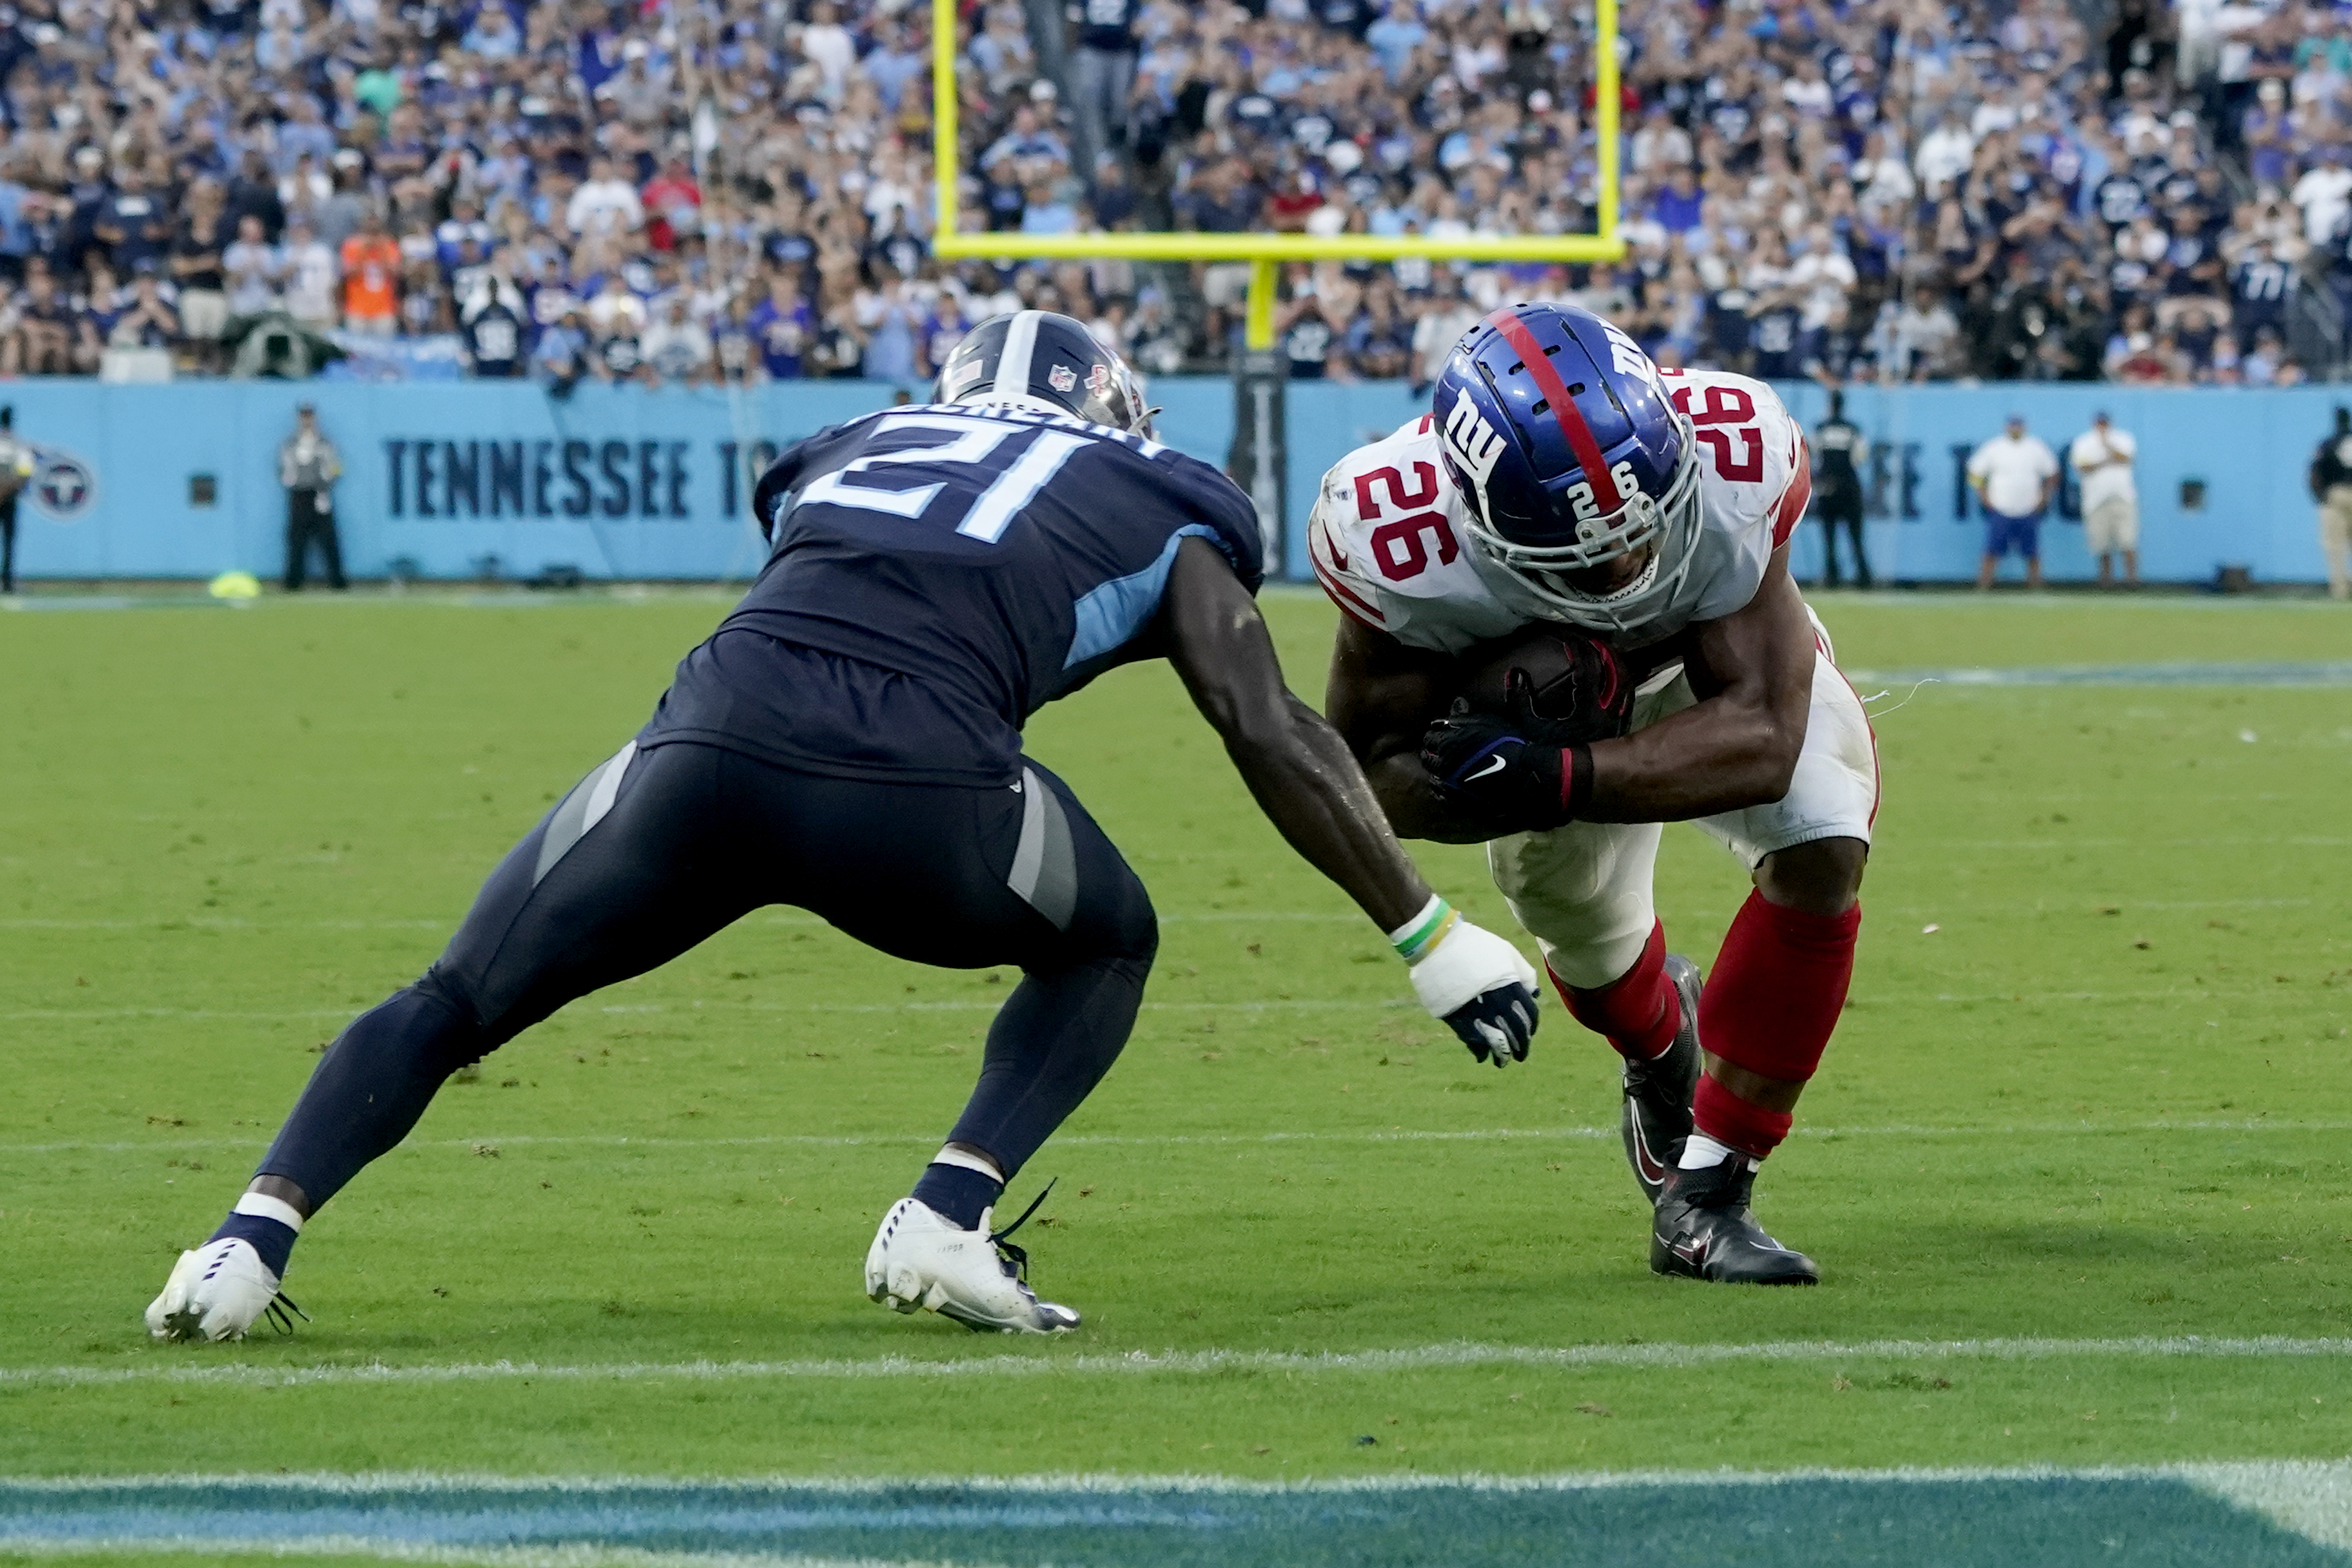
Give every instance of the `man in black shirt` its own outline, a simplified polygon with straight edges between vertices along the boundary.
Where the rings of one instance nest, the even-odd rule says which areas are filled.
[[[2276,258],[2270,240],[2260,240],[2244,253],[2234,269],[2232,326],[2242,342],[2250,342],[2263,326],[2283,331],[2286,304],[2297,283],[2294,267]]]
[[[153,262],[162,258],[173,236],[173,223],[165,196],[148,189],[143,172],[134,165],[125,165],[118,174],[114,191],[97,205],[91,227],[95,237],[109,247],[117,273],[127,276],[135,271],[141,262]]]
[[[889,409],[820,433],[788,450],[760,481],[753,502],[773,551],[744,601],[686,661],[646,728],[564,798],[494,872],[448,949],[422,979],[353,1022],[327,1053],[236,1208],[207,1244],[185,1253],[147,1317],[158,1338],[235,1338],[273,1304],[298,1230],[335,1191],[407,1134],[443,1080],[576,997],[656,967],[761,905],[794,903],[886,952],[946,967],[1021,966],[1024,975],[992,1024],[978,1087],[946,1144],[883,1221],[866,1260],[867,1295],[903,1312],[928,1307],[980,1329],[1043,1333],[1077,1326],[1077,1313],[1038,1299],[996,1250],[992,1212],[1006,1184],[1109,1068],[1133,1026],[1157,941],[1145,889],[1066,785],[1024,753],[1021,730],[1033,712],[1119,664],[1168,658],[1276,827],[1391,936],[1422,1001],[1485,1060],[1521,1060],[1535,1026],[1535,971],[1510,943],[1464,921],[1420,880],[1340,736],[1287,690],[1254,597],[1263,577],[1259,524],[1247,497],[1218,470],[1156,443],[1132,373],[1073,319],[1031,310],[983,321],[947,357],[931,405]]]
[[[1859,427],[1844,416],[1842,392],[1833,390],[1830,395],[1828,417],[1816,427],[1811,444],[1816,460],[1812,491],[1816,512],[1824,526],[1825,583],[1832,588],[1841,585],[1838,548],[1840,530],[1844,529],[1851,540],[1859,587],[1869,590],[1874,584],[1864,546],[1864,494],[1862,476],[1868,460],[1869,442]]]

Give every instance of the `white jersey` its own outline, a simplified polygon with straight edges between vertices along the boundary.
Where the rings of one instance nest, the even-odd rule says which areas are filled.
[[[1549,616],[1538,600],[1480,554],[1462,527],[1463,500],[1446,474],[1433,416],[1423,416],[1349,455],[1327,473],[1307,530],[1309,559],[1319,583],[1343,612],[1409,646],[1452,655]],[[1635,648],[1668,639],[1692,624],[1721,618],[1741,609],[1755,596],[1773,551],[1785,543],[1808,506],[1811,480],[1801,432],[1776,394],[1760,381],[1724,372],[1659,370],[1675,406],[1694,420],[1699,447],[1701,525],[1690,570],[1670,602],[1615,642]]]

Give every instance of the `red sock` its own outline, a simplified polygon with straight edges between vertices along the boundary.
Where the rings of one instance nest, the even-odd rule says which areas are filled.
[[[1859,904],[1839,916],[1820,916],[1772,904],[1752,892],[1728,931],[1701,999],[1700,1034],[1710,1054],[1767,1078],[1801,1083],[1813,1076],[1845,1002],[1861,916]],[[1789,1117],[1762,1110],[1703,1079],[1695,1109],[1698,1131],[1760,1157],[1786,1133]]]
[[[1694,1100],[1695,1131],[1758,1160],[1765,1158],[1787,1135],[1794,1120],[1790,1112],[1774,1111],[1738,1097],[1708,1074],[1699,1078]]]
[[[1602,1035],[1622,1056],[1633,1060],[1647,1060],[1667,1050],[1684,1023],[1679,993],[1664,973],[1664,943],[1662,924],[1654,922],[1654,929],[1631,970],[1609,985],[1589,990],[1570,987],[1554,973],[1552,980],[1570,1015],[1591,1030]]]

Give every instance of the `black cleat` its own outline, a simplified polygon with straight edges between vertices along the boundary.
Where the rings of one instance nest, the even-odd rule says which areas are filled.
[[[1673,1171],[1655,1210],[1649,1263],[1654,1272],[1715,1282],[1767,1285],[1811,1285],[1819,1282],[1819,1268],[1810,1258],[1784,1247],[1762,1229],[1749,1208],[1756,1169],[1746,1156],[1735,1153],[1715,1167]]]
[[[1702,1061],[1696,1026],[1702,979],[1695,962],[1672,952],[1664,957],[1664,971],[1680,996],[1683,1024],[1667,1050],[1647,1063],[1622,1062],[1623,1101],[1621,1122],[1626,1157],[1645,1198],[1654,1206],[1692,1130],[1693,1097]]]

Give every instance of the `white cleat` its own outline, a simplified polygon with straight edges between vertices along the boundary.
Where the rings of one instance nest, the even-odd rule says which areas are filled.
[[[909,1196],[896,1203],[883,1219],[865,1263],[865,1284],[868,1298],[904,1314],[928,1309],[980,1331],[1052,1333],[1077,1328],[1081,1316],[1070,1308],[1039,1300],[1021,1276],[1025,1256],[1008,1247],[1004,1257],[991,1231],[992,1210],[983,1212],[976,1229],[963,1230],[918,1199]]]
[[[253,1323],[268,1313],[283,1329],[291,1330],[280,1300],[278,1278],[265,1266],[251,1244],[240,1238],[225,1238],[182,1253],[162,1292],[146,1310],[145,1321],[151,1335],[158,1340],[210,1341],[242,1340]]]

